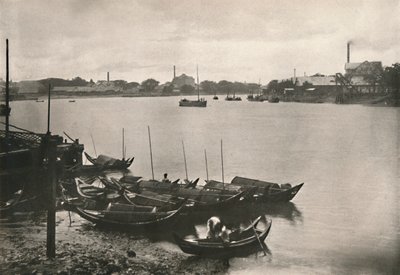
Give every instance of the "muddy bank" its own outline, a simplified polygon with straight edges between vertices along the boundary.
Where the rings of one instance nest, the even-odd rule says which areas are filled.
[[[91,273],[104,274],[212,274],[225,273],[228,269],[227,263],[221,260],[204,259],[189,256],[181,252],[177,246],[168,241],[169,234],[159,233],[155,235],[142,234],[134,234],[130,232],[116,232],[98,228],[75,214],[71,213],[72,223],[69,227],[68,212],[63,211],[57,213],[56,257],[53,261],[46,258],[46,233],[45,214],[23,217],[24,222],[17,219],[10,221],[3,220],[0,226],[0,274],[86,274]]]

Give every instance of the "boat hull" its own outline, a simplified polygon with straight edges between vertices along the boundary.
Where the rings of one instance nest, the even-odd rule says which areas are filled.
[[[247,252],[253,248],[259,248],[263,245],[265,245],[264,242],[270,231],[271,227],[271,222],[269,222],[265,230],[259,230],[255,229],[255,226],[246,230],[242,239],[235,241],[225,242],[219,241],[206,239],[192,240],[186,240],[181,238],[175,234],[173,234],[175,241],[182,251],[188,254],[195,255],[208,258],[215,258],[235,256],[241,255]]]
[[[207,101],[197,100],[191,101],[193,100],[182,100],[179,102],[179,106],[182,107],[206,107],[207,105]]]
[[[176,210],[172,211],[164,212],[139,212],[117,211],[111,212],[106,215],[101,215],[96,213],[92,213],[79,207],[70,206],[70,210],[74,211],[83,218],[97,225],[102,226],[113,228],[123,229],[150,230],[162,230],[166,226],[172,224],[182,211],[185,206],[182,206]]]

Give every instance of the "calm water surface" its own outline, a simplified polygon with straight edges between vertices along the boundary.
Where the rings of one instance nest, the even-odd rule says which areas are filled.
[[[255,255],[230,260],[229,273],[237,274],[392,274],[399,263],[400,232],[399,225],[399,132],[400,110],[393,108],[377,108],[354,105],[345,106],[326,104],[239,102],[214,101],[209,97],[207,108],[179,108],[177,96],[160,98],[119,98],[77,99],[75,103],[70,103],[66,100],[52,100],[51,132],[60,134],[64,131],[84,144],[87,153],[95,155],[91,134],[94,139],[97,152],[121,158],[122,128],[125,128],[125,141],[128,157],[136,157],[131,169],[135,175],[151,178],[147,125],[151,127],[155,177],[160,179],[165,171],[171,179],[185,178],[182,144],[182,139],[185,144],[189,177],[206,179],[204,150],[207,149],[209,177],[221,181],[220,140],[223,139],[224,155],[225,181],[229,181],[236,175],[278,182],[305,183],[303,188],[290,204],[282,210],[266,211],[266,217],[273,220],[272,230],[266,241],[271,254],[265,257]],[[45,132],[47,127],[46,116],[47,103],[25,102],[12,102],[11,123],[35,131]],[[196,229],[200,234],[204,233],[204,227],[198,225]],[[160,243],[178,251],[176,246]]]

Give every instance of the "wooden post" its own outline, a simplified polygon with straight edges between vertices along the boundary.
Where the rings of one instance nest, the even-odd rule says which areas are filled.
[[[50,110],[51,112],[50,105],[51,107],[50,102],[50,96],[51,84],[49,84],[48,91],[48,114],[47,129],[47,134],[50,134]]]
[[[9,52],[8,43],[8,39],[6,39],[6,85],[5,89],[6,112],[6,123],[5,127],[6,133],[6,138],[8,138],[9,128],[9,113],[10,109],[9,104]]]
[[[209,175],[208,170],[207,155],[206,150],[204,150],[205,155],[205,159],[206,169],[207,183],[209,180]]]
[[[223,142],[221,138],[221,157],[222,173],[222,177],[223,189],[225,189],[224,182],[224,170],[223,155]]]
[[[153,161],[152,152],[151,137],[150,132],[150,128],[148,125],[148,132],[149,140],[150,150],[151,166],[152,174],[152,178],[154,181],[154,176]]]
[[[124,128],[122,128],[122,160],[125,160],[125,152],[124,137]]]
[[[57,145],[56,141],[51,139],[50,133],[48,133],[47,137],[47,151],[48,169],[47,185],[48,197],[47,220],[47,247],[46,254],[48,258],[55,258],[55,249],[56,217],[56,163]]]

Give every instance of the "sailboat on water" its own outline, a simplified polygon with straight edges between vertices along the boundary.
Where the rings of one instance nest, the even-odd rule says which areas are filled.
[[[184,107],[206,107],[207,105],[207,100],[203,99],[205,98],[200,98],[199,93],[199,81],[198,70],[198,66],[197,69],[197,93],[198,97],[197,100],[191,100],[184,98],[179,101],[179,106]]]
[[[229,93],[229,91],[226,98],[225,99],[225,100],[230,101],[240,101],[242,100],[241,97],[239,97],[235,96],[235,91],[233,92],[233,96],[230,96]]]

